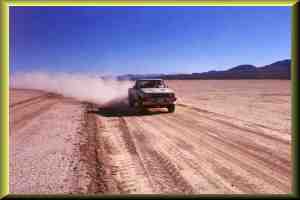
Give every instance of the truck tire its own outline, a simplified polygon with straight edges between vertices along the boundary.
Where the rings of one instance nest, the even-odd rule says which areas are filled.
[[[167,107],[168,111],[168,112],[172,113],[175,112],[175,104],[172,104]]]
[[[146,109],[139,100],[137,108],[138,110],[138,112],[143,113],[147,110]]]
[[[132,107],[134,106],[134,102],[130,96],[128,102],[129,100],[129,106]]]

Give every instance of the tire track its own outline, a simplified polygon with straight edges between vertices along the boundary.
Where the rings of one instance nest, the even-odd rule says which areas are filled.
[[[176,143],[176,139],[169,132],[179,131],[171,127],[164,123],[164,120],[160,119],[165,117],[158,116],[155,120],[151,119],[135,119],[137,124],[143,125],[147,124],[147,129],[143,129],[143,133],[148,136],[154,137],[154,133],[156,138],[152,143],[153,148],[162,152],[176,166],[185,168],[185,171],[189,171],[188,175],[184,176],[181,174],[182,179],[184,179],[189,183],[183,185],[189,185],[188,191],[194,191],[191,193],[211,193],[208,191],[213,191],[212,193],[241,193],[237,190],[233,190],[228,184],[222,182],[214,172],[198,164],[202,163],[206,163],[206,160],[201,157],[191,159],[191,153],[193,152],[190,147],[186,149],[181,145]],[[191,177],[191,172],[193,172],[194,179],[190,181]],[[196,144],[201,146],[201,143]]]
[[[10,110],[11,109],[15,109],[15,108],[20,106],[25,107],[23,106],[29,105],[35,103],[37,103],[43,100],[44,99],[45,99],[49,96],[51,95],[48,94],[42,94],[44,95],[39,95],[34,97],[25,99],[26,100],[19,101],[15,103],[9,105]]]
[[[133,124],[127,121],[127,119],[123,117],[113,117],[109,118],[102,117],[98,118],[103,122],[104,126],[102,130],[100,130],[101,135],[107,149],[108,165],[111,166],[111,173],[113,178],[117,184],[117,187],[120,193],[180,193],[189,194],[194,192],[190,184],[182,176],[179,169],[177,167],[163,152],[148,145],[145,139],[143,129],[134,122]]]
[[[150,151],[149,149],[146,153],[148,154],[144,153],[145,160],[147,167],[156,186],[155,187],[158,193],[169,194],[189,194],[194,193],[193,189],[189,183],[184,179],[179,170],[162,152],[159,152],[155,150]]]
[[[279,173],[285,172],[286,176],[290,176],[291,174],[290,158],[283,156],[279,154],[274,154],[274,151],[267,148],[259,145],[251,140],[251,138],[246,137],[243,135],[234,134],[234,132],[231,132],[230,138],[226,137],[226,134],[221,133],[225,129],[218,129],[214,127],[200,125],[197,120],[193,120],[193,119],[189,117],[185,117],[177,115],[173,120],[179,119],[183,121],[184,123],[189,124],[194,124],[198,130],[204,130],[209,136],[214,138],[215,140],[219,140],[224,143],[228,143],[228,146],[234,147],[235,149],[239,149],[245,153],[266,163],[268,163],[270,168],[277,168],[282,171]],[[237,137],[231,137],[235,135]]]
[[[149,170],[145,164],[145,160],[141,153],[141,151],[140,146],[137,145],[137,141],[129,129],[127,122],[125,119],[126,118],[121,117],[120,120],[120,127],[122,131],[124,140],[129,150],[135,154],[140,165],[148,181],[149,186],[147,187],[152,187],[150,188],[155,189],[154,184],[154,182],[152,178]]]
[[[50,109],[51,109],[51,107],[59,102],[59,99],[51,95],[51,99],[49,99],[45,96],[40,99],[37,100],[37,102],[33,101],[30,101],[30,104],[21,108],[16,110],[17,109],[10,110],[10,132],[19,129],[23,128],[27,123],[31,122],[31,121]]]
[[[147,173],[144,169],[142,160],[140,158],[135,145],[128,130],[125,122],[120,117],[106,118],[98,117],[98,121],[101,121],[103,125],[101,130],[99,132],[102,140],[105,144],[107,165],[111,168],[110,174],[116,185],[118,192],[124,194],[128,194],[146,192],[153,193],[150,184]]]
[[[148,172],[149,178],[150,178],[155,191],[158,193],[178,193],[189,194],[194,192],[193,187],[184,179],[179,170],[177,166],[173,164],[173,163],[164,153],[147,142],[143,134],[149,133],[141,127],[139,121],[134,122],[130,121],[130,125],[132,125],[132,130],[127,132],[132,134],[133,141],[135,141],[135,145],[138,150],[139,148],[139,154],[143,161],[145,168]],[[126,122],[128,121],[124,119]]]
[[[282,132],[282,130],[280,129],[273,128],[262,124],[254,123],[250,121],[244,120],[231,116],[222,114],[199,108],[194,106],[181,103],[179,103],[175,105],[177,105],[181,107],[187,108],[198,112],[201,113],[214,115],[214,117],[218,117],[228,119],[232,119],[236,121],[242,122],[248,124],[252,127],[256,127],[265,129],[278,132]],[[275,139],[275,140],[278,139],[278,138],[267,135],[267,137],[271,137]],[[224,122],[225,124],[227,123],[226,121],[222,120],[220,120],[220,123]],[[240,128],[243,129],[244,127],[235,126],[236,128]],[[289,131],[287,134],[291,134]],[[230,124],[227,124],[227,125],[231,125]],[[232,126],[233,125],[235,124],[231,124]],[[248,130],[247,127],[246,129]]]
[[[218,136],[228,140],[228,141],[233,140],[238,143],[241,143],[249,146],[253,146],[252,151],[254,147],[262,151],[259,153],[267,153],[267,157],[271,153],[273,153],[278,150],[279,146],[284,155],[289,155],[285,156],[281,154],[274,155],[283,163],[288,161],[287,157],[291,155],[290,154],[289,145],[290,147],[290,139],[286,140],[282,138],[274,141],[273,138],[265,137],[265,134],[260,134],[260,132],[257,132],[257,137],[253,138],[253,135],[248,133],[247,129],[243,129],[237,128],[234,126],[227,125],[231,122],[227,122],[226,124],[222,123],[223,122],[218,123],[208,116],[193,112],[194,111],[183,112],[179,115],[175,114],[178,119],[183,119],[186,123],[197,124],[198,127],[203,129],[207,131],[218,135]],[[219,124],[222,128],[218,128]],[[228,133],[223,135],[223,132]],[[193,115],[195,117],[189,117]],[[254,142],[253,139],[257,139]],[[247,143],[244,142],[247,141]],[[273,145],[276,144],[276,146]]]
[[[210,134],[206,131],[207,136],[203,138],[204,134],[197,135],[201,129],[203,131],[200,127],[195,126],[190,124],[195,124],[195,122],[191,123],[192,122],[186,123],[183,118],[178,118],[178,116],[173,116],[168,120],[162,117],[159,119],[168,125],[166,126],[172,127],[176,130],[189,135],[193,138],[196,138],[192,141],[198,141],[200,145],[202,143],[205,148],[213,153],[216,158],[221,156],[220,160],[227,158],[226,160],[230,160],[238,166],[246,170],[251,174],[257,176],[258,179],[264,177],[263,180],[267,182],[271,185],[275,185],[279,188],[283,188],[286,192],[290,190],[290,186],[285,185],[287,182],[277,177],[271,176],[264,171],[268,170],[275,170],[273,165],[276,163],[271,163],[265,167],[266,163],[262,162],[261,161],[257,163],[257,157],[248,158],[246,162],[237,158],[237,155],[243,155],[244,160],[250,156],[246,153],[237,148],[237,153],[234,153],[231,144],[227,144],[225,140],[221,140],[216,137],[206,137]],[[282,176],[280,170],[277,175],[281,175],[282,178],[288,181],[291,174],[287,174],[286,176]],[[260,163],[261,168],[265,170],[261,172],[260,168],[253,167]],[[175,123],[169,123],[171,122],[175,122],[179,120],[180,122],[180,126]],[[198,152],[194,150],[190,150],[197,156]],[[256,162],[252,162],[256,160]]]
[[[187,163],[189,163],[199,171],[203,171],[207,174],[211,174],[211,177],[214,177],[214,180],[217,184],[217,174],[213,175],[201,167],[198,163],[206,163],[204,162],[217,163],[211,166],[216,166],[216,165],[220,166],[225,165],[228,161],[232,161],[229,166],[235,165],[243,170],[247,170],[251,175],[258,174],[258,178],[264,177],[268,177],[270,185],[272,185],[279,182],[272,177],[265,173],[263,173],[263,177],[261,171],[257,171],[258,169],[251,166],[256,164],[249,165],[242,161],[236,158],[235,154],[226,153],[228,148],[224,148],[224,151],[221,144],[213,144],[216,143],[212,140],[208,140],[200,136],[195,138],[194,133],[197,135],[197,131],[192,131],[194,134],[190,135],[190,131],[186,131],[184,127],[179,128],[173,124],[172,127],[178,131],[182,131],[183,134],[187,134],[192,137],[194,142],[195,140],[199,146],[203,146],[206,148],[201,150],[201,148],[196,151],[196,149],[188,152],[198,156],[191,159],[187,160]],[[260,191],[260,188],[251,184],[249,184],[245,181],[243,185],[237,186],[245,192],[250,192],[249,188],[253,188],[251,193]],[[206,161],[200,158],[204,156],[208,160]],[[219,163],[214,162],[214,159],[219,160]],[[204,150],[208,153],[200,152]],[[215,171],[220,173],[220,170]],[[209,157],[210,153],[212,158]],[[173,119],[169,121],[174,121]],[[223,159],[223,164],[221,161]],[[251,161],[252,160],[248,160],[248,162]],[[226,187],[229,189],[231,187]],[[166,126],[170,126],[169,124]],[[227,185],[229,184],[224,184]]]
[[[203,125],[208,126],[206,127],[211,128],[212,132],[223,132],[228,129],[233,130],[232,134],[236,135],[238,139],[239,138],[242,138],[250,142],[252,142],[253,138],[256,139],[256,143],[253,143],[257,146],[259,142],[259,145],[270,148],[272,147],[268,144],[275,144],[280,145],[280,149],[286,154],[290,154],[289,150],[286,151],[287,147],[291,145],[290,143],[291,137],[292,136],[285,137],[280,137],[280,133],[283,136],[281,132],[279,133],[275,133],[276,135],[276,139],[274,141],[273,137],[265,137],[265,134],[261,132],[261,130],[257,131],[256,137],[253,137],[253,135],[251,131],[250,134],[240,134],[243,133],[248,133],[247,129],[244,130],[239,128],[235,128],[235,126],[231,126],[227,124],[231,122],[223,123],[218,121],[223,128],[218,130],[214,130],[214,129],[218,129],[217,126],[218,124],[214,119],[207,115],[202,114],[199,112],[187,109],[184,113],[183,111],[180,115],[174,114],[180,118],[187,119],[192,115],[194,116],[193,118],[194,122]],[[273,146],[272,151],[278,149],[278,145],[274,148]],[[228,139],[236,139],[234,138],[228,137],[230,138]],[[234,123],[236,122],[232,122],[230,123]],[[272,134],[274,134],[274,133],[273,131]],[[269,136],[269,133],[265,133],[268,134]],[[276,156],[280,156],[280,153],[279,155]]]
[[[90,112],[96,107],[92,104],[86,104],[86,110],[84,114],[84,121],[82,125],[80,147],[80,162],[79,167],[80,175],[78,185],[80,195],[88,193],[91,194],[106,193],[111,191],[111,185],[109,185],[109,181],[107,181],[111,178],[107,176],[107,167],[105,163],[104,154],[104,149],[103,142],[97,138],[98,130],[98,125],[97,120],[95,114]]]

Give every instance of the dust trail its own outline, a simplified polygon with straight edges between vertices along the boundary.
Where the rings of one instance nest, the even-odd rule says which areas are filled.
[[[123,100],[127,99],[128,89],[134,84],[130,81],[120,81],[113,78],[106,79],[98,77],[94,75],[64,73],[32,72],[28,73],[16,73],[11,76],[10,83],[10,88],[34,89],[47,91],[52,92],[63,95],[67,97],[72,97],[77,99],[81,101],[86,101],[94,103],[101,105]]]

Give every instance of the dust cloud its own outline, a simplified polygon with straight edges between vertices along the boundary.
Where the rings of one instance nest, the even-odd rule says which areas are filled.
[[[16,73],[11,76],[10,83],[10,88],[30,89],[34,89],[46,91],[55,93],[60,94],[66,97],[70,97],[75,98],[81,101],[86,101],[100,105],[110,104],[114,102],[126,101],[128,94],[128,89],[133,85],[133,81],[124,80],[121,81],[114,78],[105,79],[98,76],[92,75],[81,74],[65,73],[58,73],[36,72],[31,72],[29,73]]]

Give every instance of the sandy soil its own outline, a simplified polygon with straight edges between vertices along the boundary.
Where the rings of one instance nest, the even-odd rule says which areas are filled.
[[[128,194],[171,194],[232,194],[247,193],[251,194],[264,193],[278,194],[291,192],[292,174],[291,151],[291,100],[290,81],[274,81],[270,80],[246,81],[168,81],[169,86],[174,89],[179,98],[175,113],[168,113],[163,109],[152,109],[145,113],[139,113],[133,109],[129,108],[126,101],[108,106],[101,106],[77,101],[53,94],[27,90],[11,90],[10,110],[10,189],[12,193],[55,193],[96,194],[101,193]]]

